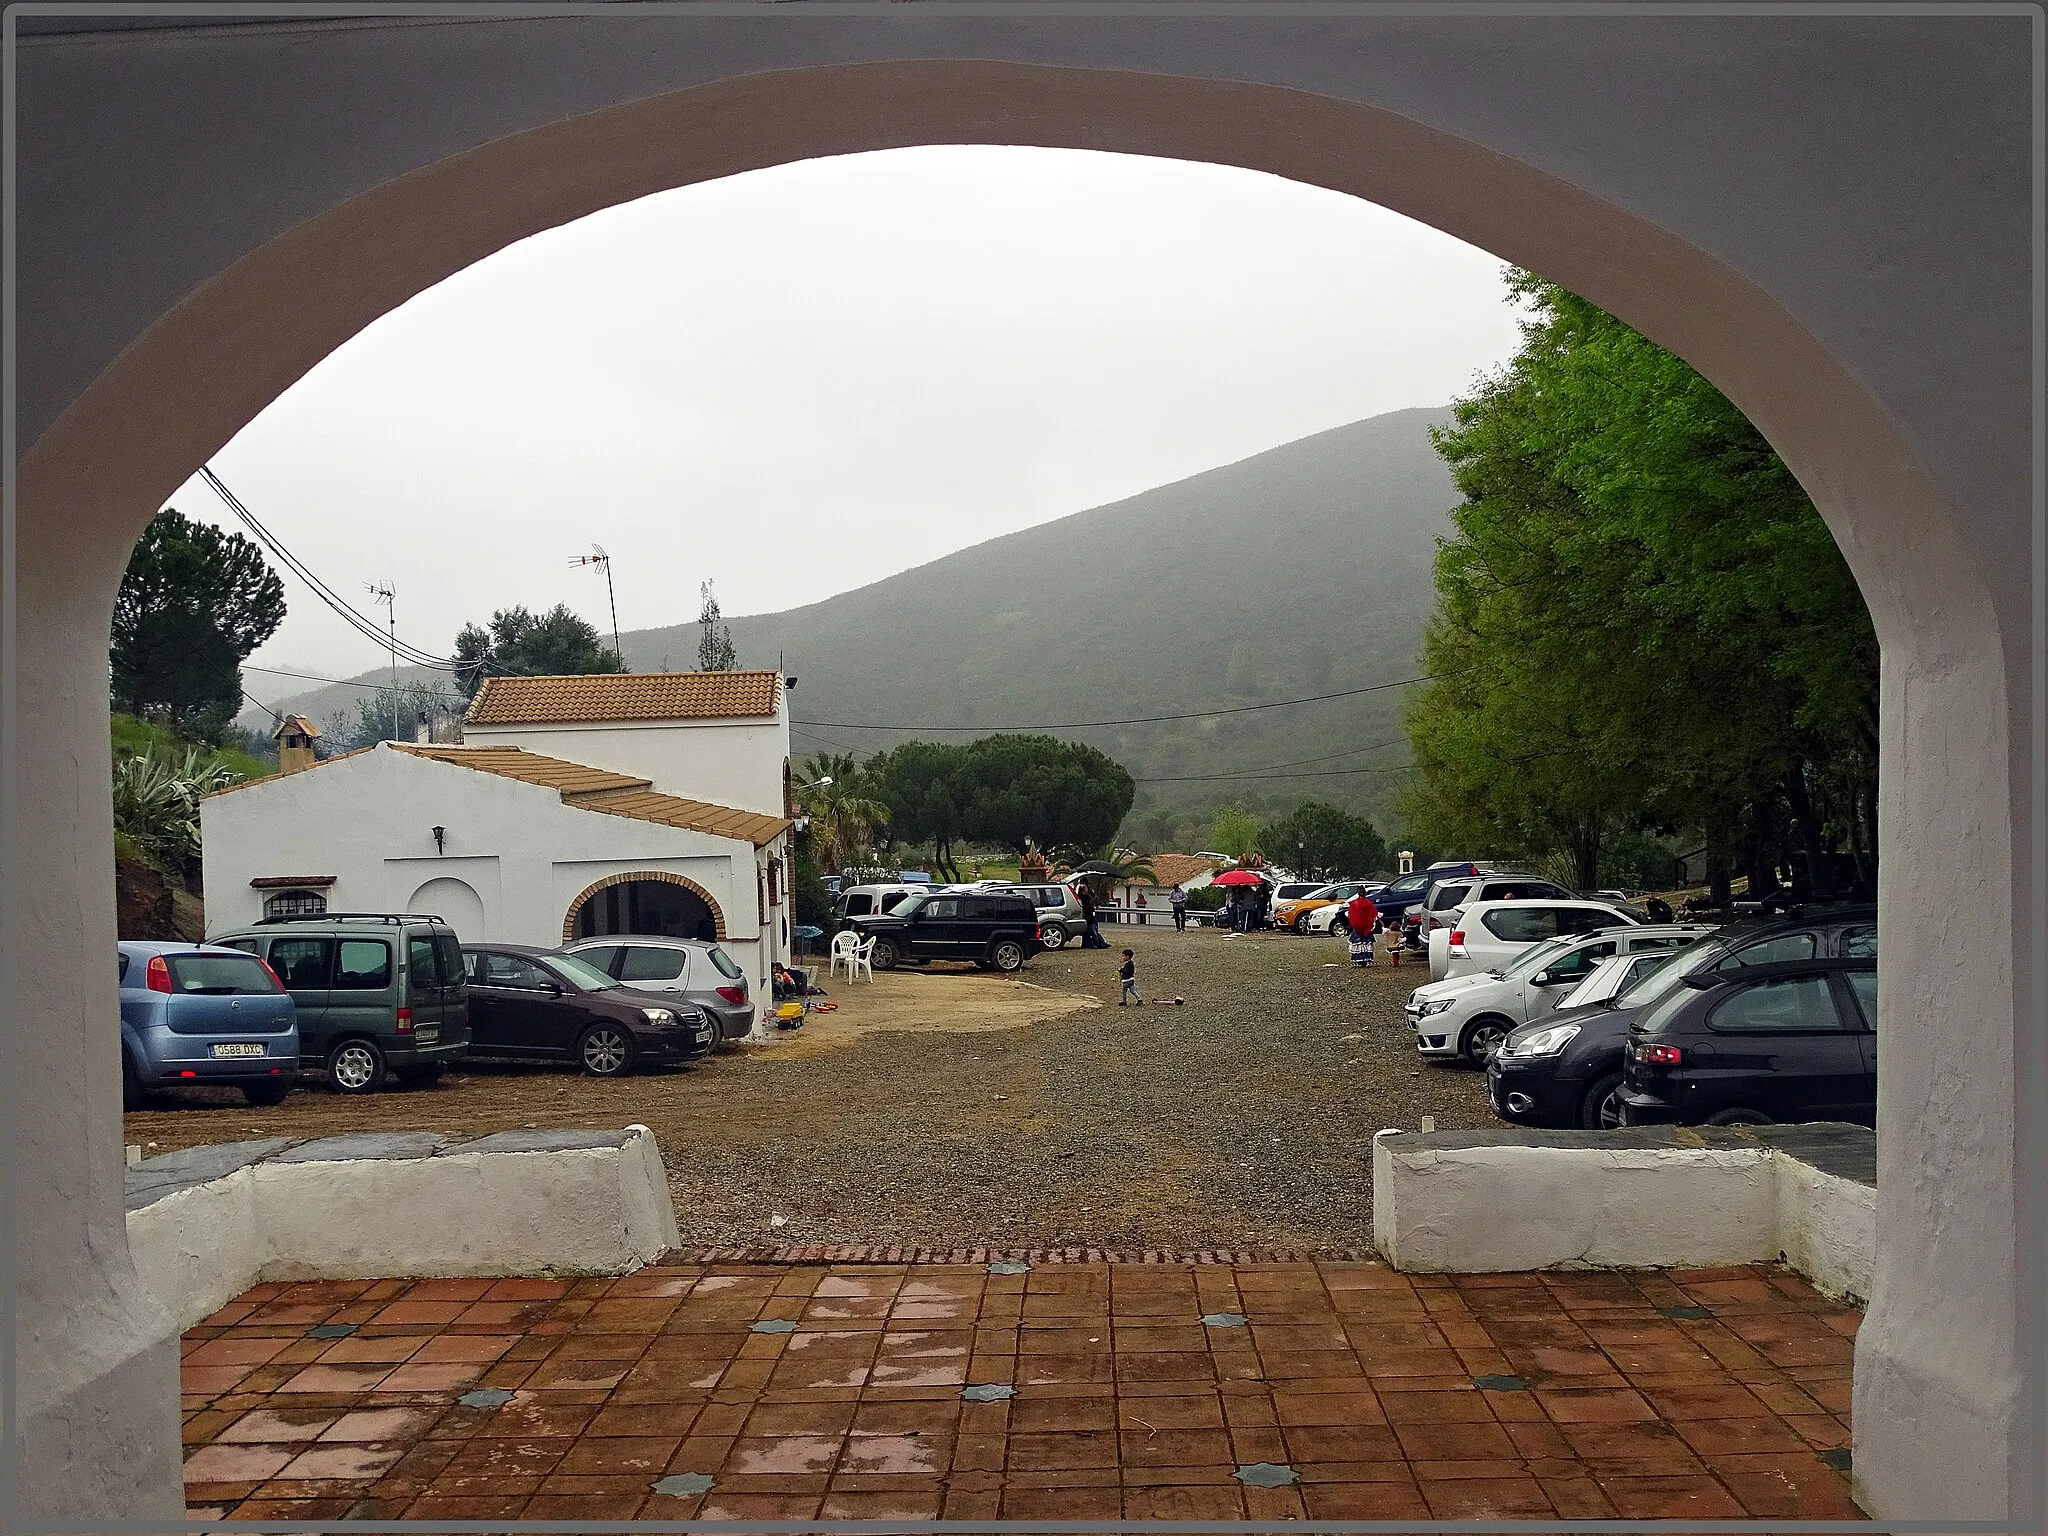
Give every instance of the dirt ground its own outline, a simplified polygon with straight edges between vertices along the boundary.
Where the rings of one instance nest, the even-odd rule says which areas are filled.
[[[306,1138],[364,1129],[431,1129],[459,1138],[519,1127],[651,1126],[663,1149],[685,1241],[1029,1246],[1366,1248],[1370,1243],[1370,1142],[1373,1131],[1434,1116],[1442,1127],[1493,1125],[1479,1074],[1418,1062],[1400,1006],[1427,968],[1353,970],[1336,939],[1110,928],[1111,950],[1044,953],[1016,980],[949,965],[825,983],[838,1008],[768,1042],[687,1067],[605,1083],[563,1069],[467,1063],[434,1086],[348,1100],[307,1082],[280,1107],[258,1110],[219,1090],[170,1094],[126,1118],[126,1139],[153,1155],[179,1147],[268,1136]],[[1136,949],[1145,1007],[1118,1009],[1115,967],[1123,943]]]

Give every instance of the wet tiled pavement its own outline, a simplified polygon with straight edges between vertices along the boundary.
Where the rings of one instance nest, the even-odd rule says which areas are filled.
[[[1441,1277],[1353,1263],[1057,1263],[996,1275],[985,1265],[673,1265],[619,1279],[336,1282],[260,1285],[188,1333],[184,1358],[187,1501],[203,1519],[1060,1519],[1859,1518],[1847,1492],[1850,1351],[1859,1317],[1778,1268]]]

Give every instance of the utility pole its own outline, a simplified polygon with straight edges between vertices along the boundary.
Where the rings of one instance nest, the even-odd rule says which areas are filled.
[[[571,566],[601,566],[606,579],[613,627],[615,651],[620,655],[622,665],[624,660],[617,619],[615,593],[613,587],[610,556],[599,545],[593,544],[591,555],[570,558]]]
[[[391,667],[391,695],[392,741],[400,740],[398,722],[398,684],[396,672],[397,650],[395,631],[395,591],[384,584],[366,584],[367,589],[378,603],[387,607],[389,619]]]

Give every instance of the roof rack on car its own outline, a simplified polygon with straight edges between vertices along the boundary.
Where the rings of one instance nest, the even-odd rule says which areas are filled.
[[[259,918],[256,925],[278,925],[294,923],[348,921],[365,922],[380,922],[396,925],[408,922],[446,923],[445,919],[437,915],[429,914],[346,912],[322,912]]]

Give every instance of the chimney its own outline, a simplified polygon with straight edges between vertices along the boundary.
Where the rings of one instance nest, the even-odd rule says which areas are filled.
[[[294,714],[284,717],[273,732],[273,739],[278,742],[280,772],[288,774],[313,766],[318,759],[314,742],[323,734],[303,715]]]

